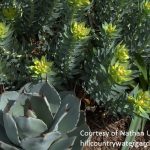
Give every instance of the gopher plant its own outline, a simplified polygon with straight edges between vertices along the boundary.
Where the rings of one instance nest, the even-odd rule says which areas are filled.
[[[51,0],[53,1],[45,0],[47,1],[37,0],[27,1],[23,0],[21,1],[17,0],[13,1],[9,0],[1,0],[0,3],[0,61],[5,62],[4,66],[0,74],[6,74],[6,78],[3,79],[5,84],[7,83],[15,85],[17,89],[21,87],[26,81],[29,82],[32,75],[32,72],[29,71],[28,66],[32,65],[33,59],[41,58],[41,54],[45,56],[48,49],[45,50],[43,44],[42,39],[38,35],[40,31],[48,24],[50,28],[60,16],[63,9],[63,2],[60,2],[60,0]],[[48,23],[51,22],[51,24]],[[50,32],[53,33],[53,31]]]
[[[130,1],[124,0],[118,1],[112,0],[106,1],[94,0],[91,7],[89,15],[89,22],[92,27],[92,37],[91,42],[92,44],[87,53],[84,63],[84,67],[85,71],[83,75],[84,83],[83,85],[88,94],[90,94],[93,99],[95,99],[98,104],[102,105],[110,111],[115,113],[118,112],[122,114],[127,113],[131,114],[132,107],[128,104],[127,99],[128,94],[139,84],[139,87],[145,91],[149,89],[150,85],[150,75],[149,71],[150,67],[149,57],[150,51],[150,45],[149,26],[150,22],[149,18],[150,14],[150,3],[148,0]]]
[[[80,146],[80,140],[85,141],[88,137],[80,137],[80,131],[83,130],[87,132],[90,131],[88,127],[85,120],[84,112],[80,112],[80,103],[79,99],[72,95],[67,95],[62,99],[54,88],[46,82],[41,82],[36,84],[31,83],[27,84],[17,92],[13,91],[6,92],[1,95],[0,104],[0,148],[6,150],[12,149],[13,150],[18,150],[22,149],[27,150],[58,150],[62,149],[63,150],[67,149],[78,150],[82,149]]]

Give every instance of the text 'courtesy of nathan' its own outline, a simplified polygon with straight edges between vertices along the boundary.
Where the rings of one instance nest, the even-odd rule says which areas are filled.
[[[129,142],[121,142],[117,141],[113,142],[106,141],[100,142],[96,142],[90,141],[91,137],[94,136],[104,137],[108,138],[109,136],[113,137],[114,136],[145,136],[145,134],[148,136],[150,136],[150,132],[146,131],[148,132],[140,132],[128,131],[130,132],[123,131],[119,131],[117,130],[113,132],[97,132],[99,131],[91,132],[85,132],[84,130],[80,131],[80,135],[83,136],[89,136],[90,138],[85,142],[84,143],[81,139],[80,141],[80,145],[85,146],[97,146],[102,147],[100,146],[104,146],[108,147],[106,146],[118,147],[126,145],[127,146],[139,148],[137,147],[145,147],[143,148],[150,146],[150,142],[135,142],[137,141]]]

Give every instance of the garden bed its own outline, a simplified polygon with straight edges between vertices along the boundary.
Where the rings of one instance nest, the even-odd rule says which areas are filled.
[[[102,113],[98,110],[95,112],[88,111],[87,114],[87,120],[88,124],[90,127],[92,132],[97,132],[95,131],[102,133],[115,133],[117,130],[118,132],[123,131],[128,132],[129,127],[131,120],[129,117],[123,117],[125,118],[120,117],[116,118],[110,115],[103,117]],[[109,142],[107,143],[113,142],[111,143],[120,142],[124,142],[125,138],[125,136],[117,134],[117,135],[112,136],[112,135],[107,137],[105,136],[95,136],[97,135],[92,136],[91,141],[92,142],[100,143],[105,142]],[[121,146],[117,146],[113,147],[112,146],[108,146],[102,145],[104,146],[86,146],[85,145],[84,150],[120,150],[121,148]],[[142,142],[142,143],[150,141],[150,136],[147,135],[147,131],[148,132],[150,133],[150,122],[148,121],[145,127],[144,132],[144,136],[140,136],[136,137],[136,142]],[[150,149],[150,145],[149,147],[145,147],[141,146],[142,147],[134,147],[129,150],[148,150]]]
[[[150,128],[150,58],[150,30],[149,26],[150,22],[150,0],[144,0],[135,1],[119,0],[41,0],[23,1],[0,0],[0,104],[0,149],[7,150],[64,150],[68,149],[73,150],[88,150],[131,150],[129,149],[150,150]]]

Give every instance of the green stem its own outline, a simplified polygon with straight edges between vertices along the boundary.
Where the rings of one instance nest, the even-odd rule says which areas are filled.
[[[138,132],[138,131],[141,126],[142,117],[139,116],[135,114],[133,119],[132,119],[129,129],[129,133],[131,131],[132,132],[136,132],[134,133]],[[135,138],[135,135],[130,136],[132,135],[128,135],[127,137],[126,135],[125,143],[128,143],[128,144],[125,144],[123,145],[121,150],[129,150],[130,147],[129,147],[129,142],[133,142]]]
[[[146,118],[142,118],[141,125],[141,131],[144,131],[144,128],[147,122],[147,119]]]

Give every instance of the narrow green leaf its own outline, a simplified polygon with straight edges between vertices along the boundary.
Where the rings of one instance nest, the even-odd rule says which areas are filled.
[[[132,131],[137,132],[138,132],[139,128],[140,130],[142,117],[135,114],[133,119],[132,120],[128,131],[131,132],[129,131],[134,132]],[[130,135],[126,137],[125,142],[129,142],[127,143],[132,142],[133,142],[135,138],[135,135]],[[129,145],[124,145],[121,150],[129,150]]]
[[[148,82],[147,69],[146,65],[143,60],[141,56],[137,54],[136,56],[135,63],[136,65],[142,73],[144,78],[146,82]]]

